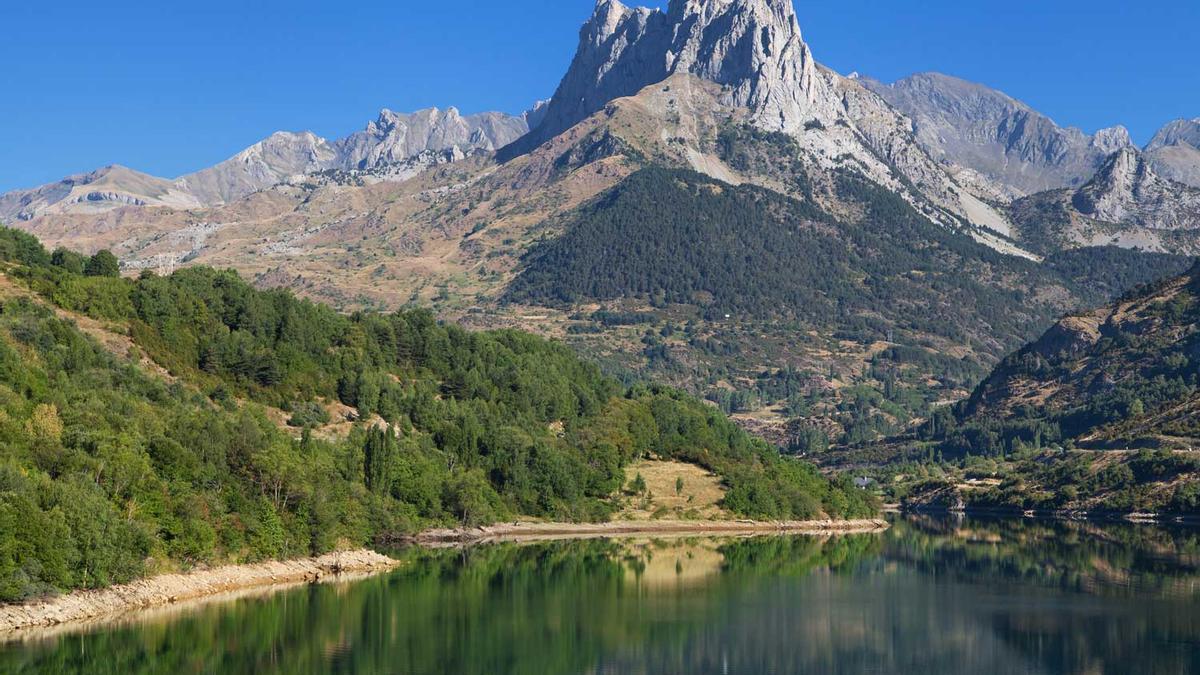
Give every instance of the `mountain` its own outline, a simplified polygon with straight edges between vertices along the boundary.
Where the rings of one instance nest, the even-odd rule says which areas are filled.
[[[1003,93],[985,86],[938,73],[921,73],[887,85],[869,78],[859,79],[863,84],[914,120],[917,142],[936,159],[949,165],[956,176],[965,182],[976,184],[1001,197],[1013,198],[1054,189],[1079,186],[1088,181],[1112,153],[1133,146],[1128,130],[1118,126],[1089,135],[1075,128],[1064,128],[1029,106]]]
[[[1047,251],[1091,245],[1117,245],[1129,248],[1200,255],[1200,190],[1159,176],[1150,154],[1128,147],[1112,155],[1089,182],[1077,189],[1045,192],[1018,200],[1013,204],[1012,211],[1020,240],[1034,250]]]
[[[285,288],[349,311],[432,306],[440,318],[474,328],[522,328],[555,337],[629,381],[650,377],[706,396],[726,410],[772,422],[819,417],[830,435],[865,439],[902,428],[934,402],[963,398],[1001,357],[1037,335],[1059,315],[1101,302],[1182,265],[1180,257],[1104,247],[1028,251],[1003,204],[980,198],[917,143],[913,122],[859,82],[818,65],[800,35],[796,14],[787,0],[676,0],[663,12],[602,1],[583,27],[578,51],[553,98],[520,118],[461,116],[451,110],[407,116],[384,114],[361,133],[332,143],[310,135],[278,135],[195,184],[221,203],[188,209],[126,207],[93,214],[49,213],[17,224],[49,245],[114,250],[129,273],[202,265],[236,269],[262,288]],[[501,148],[503,140],[525,127],[533,131]],[[226,202],[222,195],[268,185]]]
[[[0,195],[0,222],[28,221],[42,215],[93,214],[116,208],[135,206],[165,207],[176,209],[199,208],[202,204],[193,194],[170,181],[114,165],[90,173],[71,176],[55,183],[28,190],[15,191]]]
[[[1085,291],[1046,266],[1000,254],[981,244],[929,222],[902,199],[850,174],[836,178],[846,206],[865,215],[855,220],[838,221],[811,200],[793,199],[753,185],[731,186],[694,172],[648,167],[562,218],[563,234],[530,249],[520,274],[508,285],[506,300],[540,306],[574,306],[634,299],[658,307],[693,306],[708,320],[753,323],[757,320],[793,322],[792,331],[854,332],[910,343],[943,341],[983,352],[1016,340],[1040,322],[1053,318],[1061,295],[1079,295]]]
[[[415,158],[449,152],[457,156],[479,150],[490,152],[515,140],[529,131],[528,120],[535,110],[518,117],[494,112],[465,116],[453,107],[443,110],[433,108],[403,115],[386,109],[363,130],[340,140],[330,142],[309,132],[299,133],[280,132],[215,166],[179,179],[180,184],[206,205],[225,203],[294,178],[330,170],[369,171],[406,163]]]
[[[898,192],[938,223],[975,232],[982,241],[1014,252],[1013,248],[992,236],[1008,234],[1009,225],[1001,213],[963,189],[912,140],[912,122],[856,82],[819,65],[803,38],[791,0],[672,0],[666,11],[627,7],[614,0],[601,0],[581,31],[577,53],[546,110],[545,119],[530,134],[499,154],[502,160],[524,153],[564,132],[619,98],[633,96],[658,82],[684,75],[720,85],[719,105],[748,112],[745,122],[763,131],[783,133],[795,137],[808,160],[829,171],[844,166]]]
[[[308,132],[298,133],[278,132],[244,150],[233,157],[207,169],[181,177],[178,181],[182,188],[196,196],[197,200],[206,205],[225,203],[284,181],[289,177],[302,175],[338,165],[338,154],[326,140]]]
[[[1151,165],[1162,175],[1170,179],[1196,187],[1200,187],[1200,118],[1190,120],[1177,120],[1168,124],[1158,132],[1145,149]]]
[[[1180,120],[1166,126],[1143,151],[1136,148],[1123,126],[1104,129],[1090,136],[1075,128],[1063,128],[1027,105],[991,88],[937,73],[921,73],[889,85],[865,77],[859,81],[913,119],[918,144],[949,168],[956,179],[981,195],[1010,205],[1005,214],[1015,227],[1008,233],[1020,246],[1043,255],[1067,248],[1104,245],[1193,254],[1200,251],[1200,211],[1197,207],[1200,190],[1200,122]]]
[[[160,206],[177,209],[192,209],[232,202],[260,190],[304,176],[329,170],[379,172],[400,165],[410,174],[417,168],[436,163],[446,153],[458,158],[475,151],[489,152],[511,143],[528,132],[530,121],[541,122],[543,104],[519,116],[493,112],[462,116],[456,108],[423,110],[408,115],[385,110],[363,130],[333,143],[310,132],[278,132],[214,166],[173,180],[158,178],[117,166],[67,178],[55,184],[0,195],[0,222],[27,221],[43,214],[93,214],[125,206]]]
[[[1062,319],[1038,340],[1006,359],[976,391],[964,407],[963,421],[993,427],[1003,436],[1019,435],[1041,424],[1050,429],[1050,434],[1085,447],[1196,447],[1200,440],[1200,397],[1195,364],[1200,360],[1200,268],[1199,264],[1183,275],[1149,286],[1110,305]]]
[[[890,445],[903,456],[939,454],[958,461],[938,478],[907,483],[903,502],[910,509],[988,510],[1015,513],[1153,517],[1194,517],[1200,510],[1200,461],[1193,452],[1200,442],[1200,397],[1196,363],[1200,356],[1200,264],[1180,276],[1146,286],[1105,307],[1064,317],[1037,340],[1005,359],[968,399],[952,408],[940,408],[923,424],[917,436]]]
[[[716,3],[693,0],[673,0],[666,11],[626,7],[616,0],[600,0],[591,19],[583,26],[576,56],[547,108],[545,118],[527,142],[537,145],[581,122],[614,99],[632,95],[677,73],[689,73],[729,88],[722,94],[728,104],[753,110],[753,122],[772,131],[797,132],[805,123],[831,113],[817,108],[829,105],[826,83],[804,41],[791,3],[786,0],[736,0]]]

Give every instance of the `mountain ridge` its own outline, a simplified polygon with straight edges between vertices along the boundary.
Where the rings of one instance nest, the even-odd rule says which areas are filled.
[[[1027,104],[990,87],[940,73],[926,72],[909,76],[889,85],[868,77],[861,77],[860,81],[913,119],[916,124],[918,141],[935,156],[961,168],[976,171],[1002,186],[1001,196],[1018,197],[1053,189],[1083,185],[1110,154],[1133,144],[1127,130],[1120,125],[1089,135],[1074,127],[1062,127]]]
[[[530,121],[540,121],[545,106],[540,103],[519,116],[490,111],[463,116],[456,108],[428,108],[404,115],[385,108],[364,129],[332,142],[309,131],[296,132],[278,131],[214,165],[170,180],[115,166],[67,177],[58,182],[23,190],[16,190],[0,195],[0,222],[28,221],[44,213],[67,213],[80,211],[74,206],[82,201],[70,193],[107,178],[109,182],[96,186],[92,191],[109,198],[94,200],[88,213],[124,206],[164,206],[188,209],[224,204],[297,177],[331,170],[370,171],[401,164],[430,153],[448,153],[459,158],[475,150],[491,151],[506,145],[528,132]],[[156,196],[156,192],[171,193],[169,198]]]

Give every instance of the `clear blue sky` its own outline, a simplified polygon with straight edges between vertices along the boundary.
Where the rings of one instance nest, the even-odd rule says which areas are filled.
[[[591,11],[593,0],[365,0],[330,2],[267,0],[144,1],[10,0],[0,12],[0,192],[46,182],[115,162],[168,178],[211,165],[276,130],[310,130],[333,138],[359,129],[383,107],[403,110],[454,105],[466,112],[494,109],[515,112],[552,93],[572,55],[579,25]],[[1178,117],[1200,117],[1200,3],[1195,0],[1010,0],[1006,2],[844,0],[797,3],[802,27],[819,60],[843,73],[855,70],[888,80],[922,70],[937,70],[1001,88],[1057,119],[1088,131],[1123,122],[1142,143],[1163,123]]]

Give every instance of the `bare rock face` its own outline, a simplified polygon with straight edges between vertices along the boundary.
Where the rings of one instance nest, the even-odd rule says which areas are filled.
[[[615,0],[599,0],[591,18],[582,26],[577,54],[547,109],[543,123],[518,142],[500,152],[502,161],[528,152],[572,128],[612,103],[685,75],[721,85],[720,105],[747,111],[746,121],[762,130],[790,134],[821,170],[851,170],[899,193],[934,220],[950,226],[979,226],[1006,235],[1010,229],[1003,215],[962,187],[914,141],[911,121],[870,90],[819,65],[803,38],[791,0],[672,0],[666,11],[628,7]]]
[[[410,114],[399,114],[385,109],[364,131],[358,132],[334,144],[334,167],[346,169],[370,169],[386,164],[402,162],[428,151],[457,150],[464,153],[470,150],[494,150],[510,143],[528,132],[527,118],[491,112],[463,117],[454,107],[443,110],[433,108]]]
[[[822,107],[826,116],[832,110],[824,80],[818,77],[816,63],[808,46],[804,42],[791,0],[689,0],[670,4],[668,21],[673,27],[673,39],[667,55],[669,72],[688,72],[730,88],[729,99],[733,105],[748,108],[757,124],[765,129],[791,133],[799,130],[808,122],[820,116],[815,108]]]
[[[862,83],[912,119],[916,130],[916,139],[931,156],[957,169],[971,171],[996,184],[999,194],[1012,197],[1066,187],[1079,187],[1087,181],[1112,153],[1134,146],[1127,130],[1120,126],[1102,130],[1092,137],[1075,128],[1063,128],[1025,104],[991,88],[937,73],[921,73],[889,85],[864,77]]]
[[[279,183],[290,177],[330,167],[337,161],[337,154],[327,141],[309,132],[298,133],[278,132],[227,160],[207,169],[179,178],[179,184],[204,204],[215,204],[229,202],[256,191]]]
[[[100,212],[124,206],[168,206],[174,208],[196,208],[230,203],[255,192],[319,172],[330,170],[397,169],[380,175],[409,175],[405,167],[416,162],[424,165],[440,162],[442,157],[464,157],[476,151],[493,151],[527,134],[531,121],[538,122],[545,116],[546,103],[540,103],[521,116],[492,112],[463,116],[453,107],[443,111],[435,108],[404,115],[386,109],[362,131],[332,142],[309,132],[278,132],[214,166],[170,181],[120,167],[111,167],[87,174],[72,176],[52,185],[0,195],[0,222],[31,219],[43,213]],[[86,186],[94,188],[81,195],[80,191]]]
[[[202,206],[195,196],[172,181],[148,175],[120,166],[110,166],[90,173],[70,176],[58,182],[27,190],[17,190],[0,196],[0,222],[11,223],[31,220],[44,214],[91,214],[125,206],[156,206],[183,209]]]
[[[1159,131],[1146,148],[1147,160],[1159,174],[1167,178],[1195,187],[1200,187],[1200,118],[1190,120],[1175,120]]]
[[[494,112],[463,116],[454,107],[443,110],[433,108],[403,115],[386,109],[363,130],[338,141],[330,142],[309,132],[297,133],[280,132],[213,167],[180,179],[181,185],[205,204],[227,203],[251,193],[305,175],[332,169],[375,169],[390,165],[400,165],[427,154],[457,153],[463,155],[475,150],[491,151],[510,143],[528,132],[528,117],[539,115],[538,108],[520,117]]]
[[[1089,218],[1108,223],[1133,224],[1142,227],[1164,230],[1191,229],[1200,228],[1200,191],[1161,177],[1155,171],[1142,153],[1132,148],[1126,148],[1112,156],[1090,182],[1075,193],[1073,203],[1076,209]]]
[[[570,67],[548,107],[544,121],[522,144],[527,151],[579,123],[615,99],[630,96],[677,73],[689,73],[726,86],[728,103],[750,109],[756,124],[771,131],[795,132],[817,116],[813,107],[825,104],[822,78],[817,77],[815,60],[803,40],[791,0],[672,0],[666,12],[644,8],[630,9],[616,0],[600,0],[591,19],[581,28],[579,48]]]

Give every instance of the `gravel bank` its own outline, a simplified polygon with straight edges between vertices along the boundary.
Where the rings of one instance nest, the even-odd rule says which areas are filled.
[[[322,557],[281,562],[277,561],[248,565],[235,565],[188,573],[162,575],[100,590],[75,592],[28,604],[0,606],[0,640],[20,638],[22,630],[118,617],[126,613],[254,588],[293,583],[313,583],[335,579],[341,575],[384,571],[397,566],[397,561],[369,550],[330,553]]]

